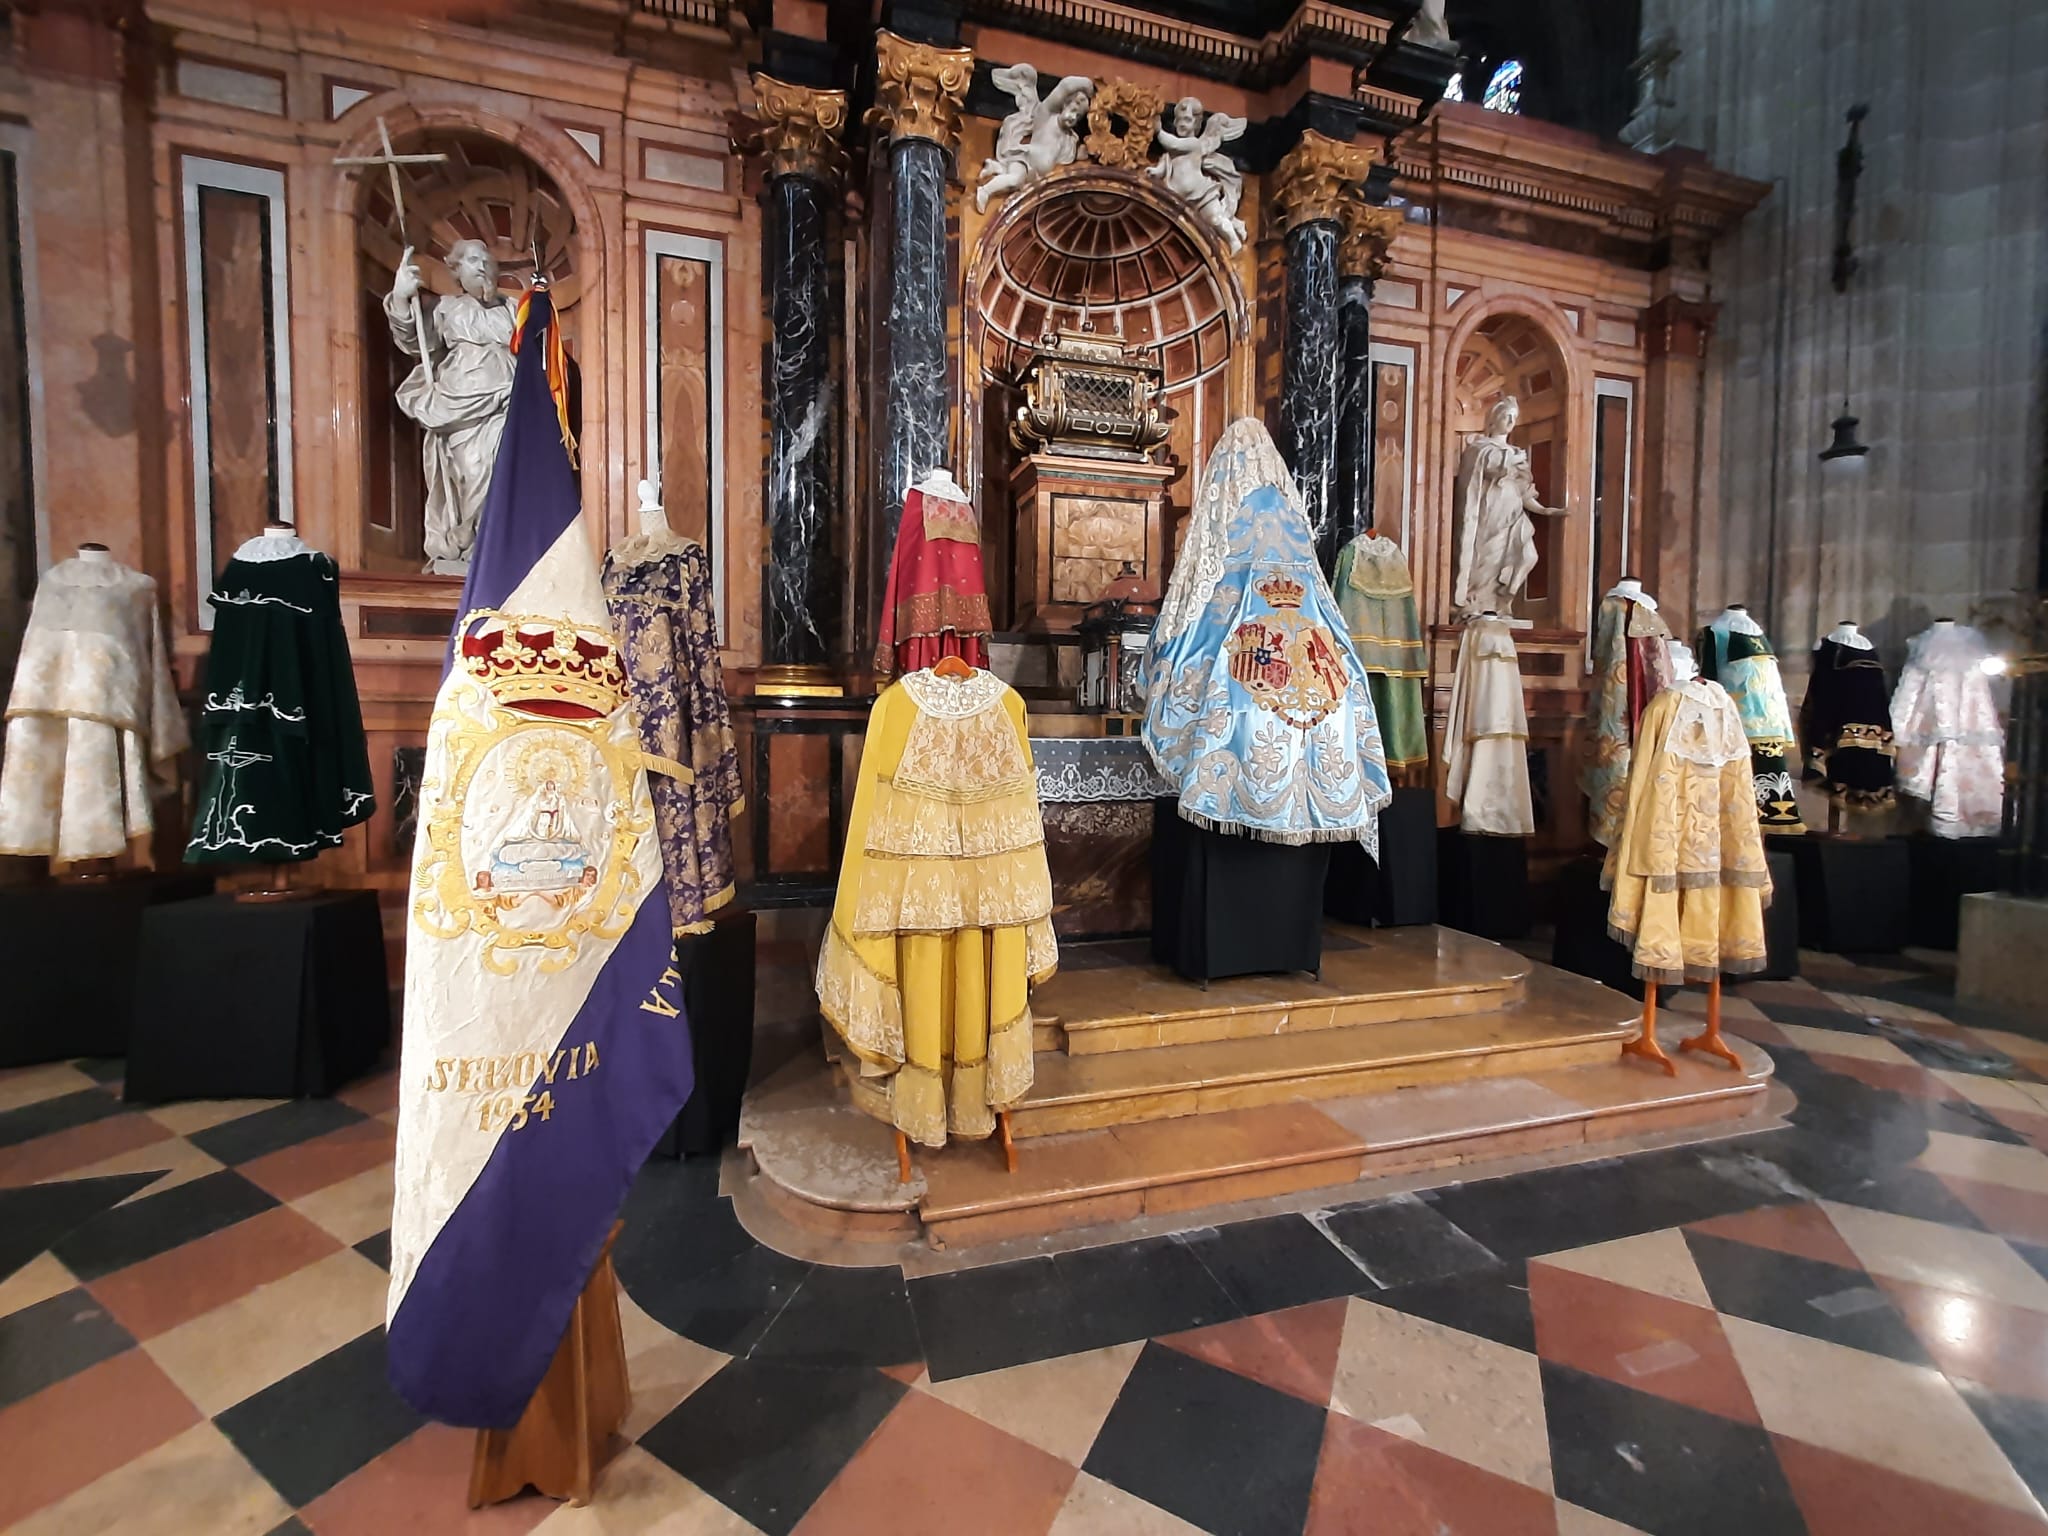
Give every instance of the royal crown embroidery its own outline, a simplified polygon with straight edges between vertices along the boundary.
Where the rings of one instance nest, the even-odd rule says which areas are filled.
[[[1254,590],[1274,610],[1295,610],[1301,607],[1306,597],[1306,586],[1299,579],[1284,573],[1274,573],[1255,583]]]
[[[502,707],[524,713],[567,718],[607,717],[625,701],[627,685],[624,667],[609,637],[582,630],[571,620],[479,614],[466,621],[460,647],[462,663]]]

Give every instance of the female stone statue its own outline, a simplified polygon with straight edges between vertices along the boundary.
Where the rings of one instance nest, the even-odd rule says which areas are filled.
[[[1503,395],[1488,412],[1486,431],[1467,442],[1458,466],[1454,498],[1459,525],[1459,554],[1453,593],[1454,606],[1461,617],[1491,611],[1508,616],[1539,558],[1530,514],[1562,516],[1565,509],[1544,507],[1538,499],[1525,451],[1507,441],[1520,413],[1517,400]]]
[[[1243,134],[1247,120],[1216,111],[1205,118],[1201,101],[1188,96],[1175,105],[1173,132],[1160,127],[1156,140],[1165,152],[1149,169],[1149,174],[1160,180],[1165,188],[1188,201],[1202,220],[1216,230],[1232,253],[1238,252],[1246,238],[1246,225],[1235,216],[1242,196],[1242,174],[1229,156],[1221,152],[1221,145]]]
[[[1010,93],[1018,106],[999,126],[994,155],[984,162],[976,195],[977,210],[984,212],[991,198],[1023,187],[1075,159],[1079,148],[1078,126],[1086,116],[1094,91],[1094,81],[1081,75],[1062,78],[1042,102],[1037,95],[1037,70],[1026,62],[992,72],[993,82]]]

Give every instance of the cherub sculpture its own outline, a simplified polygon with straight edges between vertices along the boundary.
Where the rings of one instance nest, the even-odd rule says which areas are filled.
[[[977,210],[984,212],[992,198],[1024,187],[1058,167],[1074,162],[1079,146],[1078,126],[1085,118],[1096,86],[1085,76],[1064,76],[1041,102],[1038,96],[1037,72],[1031,64],[1021,63],[991,72],[993,81],[1015,99],[1018,108],[1004,119],[999,128],[994,155],[983,163],[976,195]]]
[[[1220,146],[1239,137],[1247,127],[1246,119],[1218,112],[1206,114],[1198,98],[1182,98],[1174,108],[1173,131],[1160,127],[1156,140],[1165,152],[1149,168],[1150,175],[1161,180],[1165,188],[1188,200],[1200,218],[1220,235],[1232,253],[1239,251],[1246,238],[1246,226],[1236,215],[1242,194],[1242,173]]]

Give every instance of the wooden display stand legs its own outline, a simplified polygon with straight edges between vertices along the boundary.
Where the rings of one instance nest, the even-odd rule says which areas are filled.
[[[1005,1158],[1007,1173],[1016,1174],[1018,1167],[1018,1158],[1012,1132],[1011,1111],[998,1110],[998,1134]],[[909,1184],[914,1177],[908,1138],[900,1128],[894,1132],[900,1184]]]
[[[631,1400],[618,1300],[618,1286],[610,1255],[622,1224],[614,1225],[547,1373],[512,1430],[478,1430],[473,1456],[468,1503],[473,1509],[512,1498],[529,1485],[545,1496],[587,1506],[611,1436],[622,1426]]]
[[[1741,1057],[1723,1038],[1721,1024],[1722,981],[1718,972],[1710,981],[1707,995],[1706,1028],[1700,1033],[1682,1040],[1679,1049],[1697,1051],[1717,1057],[1733,1069],[1742,1070]],[[1642,1033],[1622,1047],[1624,1056],[1639,1056],[1661,1066],[1667,1075],[1676,1076],[1676,1065],[1658,1042],[1656,1034],[1658,983],[1646,981]]]

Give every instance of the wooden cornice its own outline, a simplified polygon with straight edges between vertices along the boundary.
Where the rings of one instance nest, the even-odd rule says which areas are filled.
[[[1554,226],[1574,226],[1638,251],[1645,265],[1703,265],[1705,250],[1767,196],[1770,186],[1715,169],[1697,151],[1673,149],[1651,157],[1582,133],[1462,103],[1443,103],[1429,121],[1401,137],[1395,144],[1396,192],[1414,202],[1434,205],[1444,213],[1495,211],[1535,216]]]

